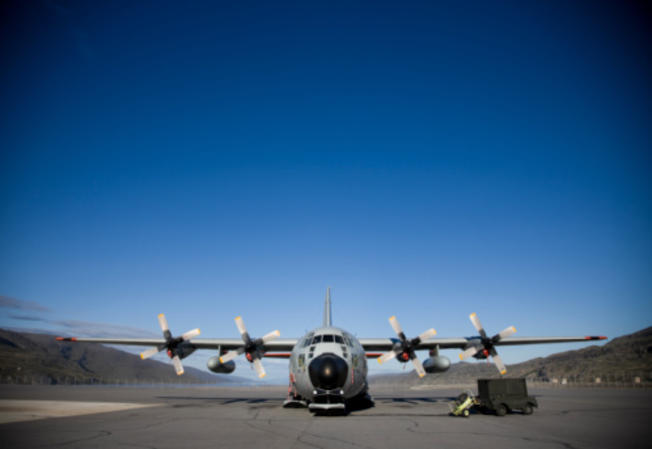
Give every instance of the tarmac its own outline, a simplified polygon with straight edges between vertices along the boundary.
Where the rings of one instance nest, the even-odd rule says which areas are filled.
[[[284,448],[499,448],[503,449],[540,448],[590,449],[601,448],[650,448],[652,405],[652,389],[555,388],[530,390],[540,403],[533,415],[511,414],[501,417],[473,413],[469,418],[448,416],[448,403],[461,392],[460,388],[424,390],[371,389],[376,407],[351,412],[348,416],[315,416],[305,409],[285,409],[281,407],[286,391],[285,387],[208,387],[10,386],[0,386],[0,448],[24,448]]]

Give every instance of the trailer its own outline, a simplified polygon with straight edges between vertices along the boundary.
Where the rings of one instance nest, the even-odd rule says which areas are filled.
[[[502,378],[498,379],[478,379],[478,395],[476,399],[480,409],[485,412],[492,412],[499,416],[503,416],[509,412],[520,410],[523,414],[528,415],[532,414],[534,407],[539,407],[536,398],[528,395],[526,380],[523,378]]]

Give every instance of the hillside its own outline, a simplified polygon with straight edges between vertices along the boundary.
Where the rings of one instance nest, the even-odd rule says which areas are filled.
[[[99,383],[111,384],[118,383],[212,383],[233,383],[236,379],[229,378],[225,375],[211,374],[186,366],[184,375],[177,376],[171,365],[153,360],[141,360],[138,356],[103,345],[59,342],[51,335],[27,333],[19,333],[0,329],[0,383],[78,384]]]
[[[652,326],[635,333],[617,338],[602,346],[591,346],[576,350],[554,354],[544,358],[537,358],[520,363],[507,366],[509,377],[525,377],[532,381],[546,382],[564,378],[571,382],[591,383],[599,376],[603,382],[617,381],[632,382],[635,377],[640,377],[643,383],[652,383]],[[500,376],[493,364],[473,362],[462,362],[452,364],[451,368],[445,373],[430,375],[421,380],[409,373],[373,376],[371,383],[382,384],[406,383],[412,385],[472,383],[478,378],[496,378]]]

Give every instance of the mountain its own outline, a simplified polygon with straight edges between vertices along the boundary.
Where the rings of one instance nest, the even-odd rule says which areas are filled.
[[[617,381],[632,382],[634,378],[640,377],[641,382],[649,384],[652,380],[652,326],[635,333],[616,338],[602,346],[591,346],[576,350],[553,354],[544,358],[537,358],[520,363],[507,366],[509,377],[525,377],[532,381],[549,382],[555,379],[567,379],[571,382],[584,382],[591,383],[599,376],[603,382],[613,382]],[[411,373],[372,376],[370,383],[383,384],[406,383],[410,385],[432,385],[462,383],[474,383],[477,378],[498,378],[500,375],[493,364],[461,362],[453,364],[447,372],[427,376],[423,379],[419,379]]]
[[[0,329],[0,383],[20,383],[63,384],[78,383],[82,384],[99,383],[110,384],[123,383],[145,383],[220,384],[237,382],[238,378],[229,378],[224,375],[212,374],[187,366],[182,376],[177,376],[173,369],[172,365],[153,360],[141,360],[139,356],[101,345],[91,344],[59,342],[52,335],[29,333],[21,333]]]

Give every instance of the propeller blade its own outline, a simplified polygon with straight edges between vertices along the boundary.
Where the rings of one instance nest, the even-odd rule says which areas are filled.
[[[169,326],[164,314],[162,313],[158,315],[158,320],[161,328],[163,332],[169,331]]]
[[[156,347],[148,349],[140,354],[141,359],[144,359],[142,360],[149,358],[153,356],[159,352],[159,348]]]
[[[241,335],[245,334],[247,331],[241,316],[239,316],[235,318],[235,322],[238,329]]]
[[[186,341],[191,339],[199,335],[200,334],[200,330],[201,329],[198,328],[188,331],[181,336],[182,340]]]
[[[182,375],[184,372],[183,366],[180,359],[176,354],[172,359],[173,364],[177,375]]]
[[[428,330],[419,335],[417,338],[421,341],[427,340],[435,336],[436,334],[436,330],[433,328],[432,328]]]
[[[418,373],[419,377],[424,377],[426,374],[425,370],[420,360],[415,356],[411,359],[417,373]]]
[[[389,320],[390,324],[397,335],[399,335],[403,333],[402,329],[395,315],[389,318]]]
[[[392,350],[392,351],[386,353],[377,358],[379,364],[381,364],[394,358],[398,355],[397,354],[396,352]]]
[[[502,360],[499,355],[495,352],[493,352],[492,357],[493,361],[495,364],[501,375],[504,375],[506,372],[506,368]]]
[[[261,378],[265,377],[266,373],[260,359],[256,358],[252,361],[254,368],[260,378]]]
[[[244,348],[240,348],[236,350],[232,350],[223,355],[219,358],[220,363],[225,363],[234,359],[238,356],[244,352]]]
[[[477,353],[479,349],[476,347],[470,347],[459,354],[460,361],[470,357],[474,356]]]
[[[510,336],[517,332],[514,326],[510,326],[499,333],[496,335],[500,338],[498,339],[502,339]]]
[[[476,313],[472,313],[469,317],[472,323],[478,332],[482,335],[484,331],[484,330]]]
[[[269,333],[262,337],[263,344],[264,343],[266,343],[276,338],[280,337],[280,332],[277,330],[276,330]]]

